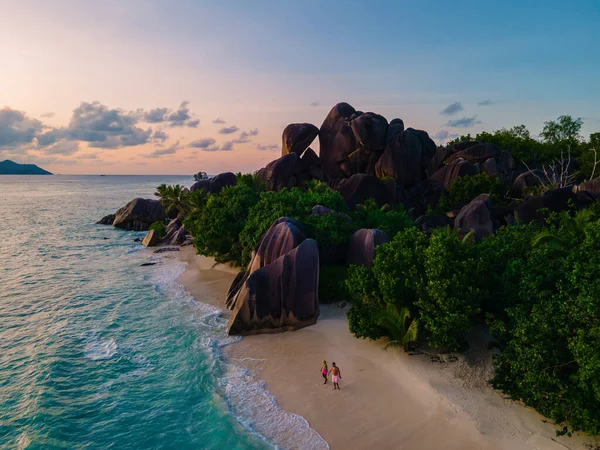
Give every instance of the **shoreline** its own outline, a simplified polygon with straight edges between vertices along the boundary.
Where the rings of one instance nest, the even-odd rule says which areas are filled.
[[[491,357],[483,345],[455,358],[443,357],[433,361],[427,355],[409,355],[394,349],[384,350],[382,343],[357,339],[349,333],[344,310],[332,305],[321,305],[321,313],[317,324],[292,332],[246,337],[221,349],[226,362],[235,364],[266,384],[266,389],[275,396],[281,409],[302,417],[327,441],[331,448],[349,448],[466,449],[589,449],[598,444],[599,440],[578,434],[556,437],[557,428],[532,409],[505,398],[488,386],[487,381],[491,375]],[[238,270],[227,265],[217,264],[211,258],[195,255],[194,247],[183,247],[177,258],[186,264],[185,272],[176,280],[197,300],[219,308],[226,319],[230,312],[224,308],[224,299],[230,284]],[[318,370],[323,359],[336,362],[342,371],[341,390],[334,392],[330,383],[324,386]]]

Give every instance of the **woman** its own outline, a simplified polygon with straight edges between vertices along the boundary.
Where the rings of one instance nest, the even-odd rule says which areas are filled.
[[[321,370],[322,375],[324,379],[324,383],[322,384],[326,384],[327,382],[328,371],[327,362],[324,360],[323,359]]]

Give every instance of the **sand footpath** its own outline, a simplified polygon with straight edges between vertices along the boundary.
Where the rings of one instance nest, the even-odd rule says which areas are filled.
[[[556,428],[533,410],[506,399],[487,385],[486,381],[491,373],[491,359],[485,350],[475,348],[465,356],[433,360],[425,355],[411,356],[395,349],[384,350],[382,343],[356,339],[349,333],[344,310],[332,305],[323,305],[318,323],[298,331],[271,335],[250,336],[224,349],[226,357],[232,362],[250,370],[257,378],[265,381],[268,390],[275,395],[281,408],[305,417],[312,427],[328,442],[332,449],[490,449],[581,449],[590,450],[600,442],[581,436],[555,437]],[[179,257],[188,264],[179,281],[196,299],[223,308],[226,293],[237,270],[225,265],[217,265],[209,258],[195,256],[192,248],[183,248]],[[341,391],[334,391],[331,382],[324,386],[319,370],[322,359],[337,363],[342,372]]]

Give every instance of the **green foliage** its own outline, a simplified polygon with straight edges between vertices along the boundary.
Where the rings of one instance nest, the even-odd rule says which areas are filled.
[[[187,216],[191,216],[199,218],[202,212],[208,201],[209,195],[204,189],[201,189],[190,192],[183,197],[182,204],[182,208],[186,215]]]
[[[347,244],[353,232],[356,231],[356,225],[349,221],[347,215],[334,212],[324,216],[318,216],[306,215],[300,219],[305,227],[308,237],[315,239],[318,244],[321,264],[331,264],[340,262],[344,260],[346,256]]]
[[[347,270],[347,276],[345,282],[348,298],[352,305],[347,315],[350,330],[356,337],[360,338],[377,339],[385,335],[386,331],[379,323],[381,312],[385,306],[382,301],[372,269],[361,266],[350,266]]]
[[[373,273],[378,285],[378,290],[385,304],[394,304],[399,306],[411,308],[420,296],[424,295],[425,285],[424,253],[428,243],[426,235],[415,227],[411,227],[399,233],[388,243],[378,247],[373,267]]]
[[[150,225],[149,230],[156,230],[160,238],[163,238],[166,234],[166,226],[164,221],[158,221],[154,222]]]
[[[545,122],[542,130],[540,134],[544,141],[554,144],[557,144],[565,142],[578,143],[581,139],[580,132],[583,122],[581,118],[574,119],[569,115],[562,115],[556,121],[552,120]]]
[[[498,205],[502,204],[506,204],[506,188],[502,182],[496,178],[490,177],[484,174],[476,174],[478,175],[458,177],[451,185],[448,194],[443,196],[438,203],[436,209],[439,214],[443,214],[447,211],[454,209],[457,204],[465,204],[469,202],[479,195],[484,193],[489,194],[493,202]]]
[[[380,229],[386,232],[391,239],[394,236],[399,232],[409,227],[413,227],[414,223],[401,206],[391,210],[387,204],[379,208],[374,200],[370,199],[361,205],[358,205],[351,215],[353,221],[357,229],[362,228],[370,229],[375,228]]]
[[[458,240],[456,234],[438,230],[432,234],[429,245],[425,250],[424,266],[427,283],[425,290],[426,295],[418,299],[415,303],[419,313],[419,320],[428,333],[431,346],[452,350],[460,349],[460,335],[470,330],[473,319],[480,311],[481,293],[475,284],[472,275],[475,265],[472,249],[470,244]]]
[[[396,305],[388,304],[380,316],[378,324],[384,328],[390,339],[386,347],[390,345],[401,345],[406,347],[411,343],[416,341],[418,337],[418,320],[414,319],[410,320],[411,317],[409,309],[405,307],[398,309]]]
[[[186,227],[194,237],[194,245],[200,254],[214,257],[219,262],[232,262],[239,266],[243,266],[242,253],[243,247],[240,241],[240,234],[246,223],[250,209],[259,202],[260,194],[244,183],[222,189],[220,193],[209,197],[200,217],[190,217],[185,222]]]
[[[543,245],[533,248],[527,259],[520,264],[521,277],[518,292],[518,303],[507,311],[507,320],[496,323],[495,330],[501,337],[502,353],[496,360],[497,371],[493,381],[494,386],[501,389],[559,423],[566,423],[574,430],[580,429],[592,434],[600,434],[600,354],[598,350],[600,342],[600,303],[600,280],[597,275],[600,259],[600,222],[587,222],[578,240],[573,235],[565,234],[570,250],[567,254],[557,255],[550,246]]]
[[[319,205],[328,207],[335,211],[347,211],[342,195],[326,186],[315,191],[311,190],[305,191],[298,188],[284,189],[278,192],[263,192],[256,204],[252,206],[247,219],[239,236],[239,243],[242,249],[242,265],[249,263],[253,251],[264,234],[276,219],[286,216],[300,220],[310,215],[314,206]]]
[[[154,195],[160,198],[162,204],[165,208],[167,214],[170,215],[174,213],[181,216],[185,213],[185,198],[186,194],[184,188],[178,184],[167,186],[166,184],[162,184],[157,187],[157,189]]]
[[[208,174],[207,176],[206,172],[199,172],[195,174],[194,175],[194,179],[195,181],[199,181],[208,179]]]
[[[320,264],[319,287],[319,299],[320,303],[333,303],[339,301],[346,300],[347,295],[345,283],[347,268],[342,265],[332,265]]]

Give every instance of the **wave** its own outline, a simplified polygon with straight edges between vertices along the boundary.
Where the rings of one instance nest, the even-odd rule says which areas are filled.
[[[276,397],[267,390],[264,382],[257,379],[248,371],[226,360],[221,349],[238,341],[241,337],[228,336],[226,332],[226,321],[223,317],[219,308],[201,302],[201,299],[195,299],[176,281],[185,271],[186,263],[170,259],[168,264],[154,265],[150,277],[157,290],[172,300],[187,305],[192,305],[198,313],[198,323],[199,343],[212,359],[212,368],[216,392],[228,412],[250,433],[277,449],[305,448],[318,449],[329,449],[329,445],[309,424],[303,417],[284,410],[278,405]]]
[[[93,332],[88,335],[86,344],[84,350],[85,357],[91,360],[107,360],[112,358],[118,351],[118,347],[116,341],[113,339],[103,339],[95,332]]]

